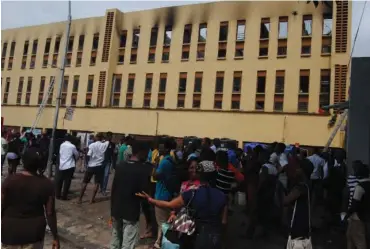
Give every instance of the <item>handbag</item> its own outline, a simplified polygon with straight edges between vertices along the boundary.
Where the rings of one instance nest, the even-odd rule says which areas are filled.
[[[309,227],[309,238],[297,238],[293,239],[292,240],[291,235],[289,235],[286,249],[312,249],[311,232],[311,224],[310,205],[310,193],[309,189],[307,185],[304,185],[307,187],[308,191],[308,199]],[[293,214],[291,221],[291,224],[290,229],[292,229],[293,224],[296,212],[297,201],[296,199],[295,204]]]
[[[174,221],[173,221],[171,229],[183,234],[190,235],[192,235],[195,231],[195,222],[193,216],[194,215],[191,215],[190,205],[195,195],[195,190],[192,191],[192,196],[187,205],[183,208],[180,211],[177,215]]]

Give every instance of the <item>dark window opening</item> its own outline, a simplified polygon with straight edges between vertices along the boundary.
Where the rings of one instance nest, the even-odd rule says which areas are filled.
[[[127,35],[127,31],[125,30],[121,32],[120,37],[120,47],[122,48],[126,47]]]
[[[152,78],[146,78],[145,87],[145,92],[151,92],[152,88]]]
[[[158,28],[154,27],[153,29],[152,27],[150,41],[150,46],[155,46],[157,45],[158,35]]]
[[[258,76],[257,81],[257,93],[265,93],[266,81],[266,77],[264,76]]]
[[[172,26],[167,26],[165,27],[164,40],[164,44],[165,46],[169,46],[171,44],[172,36]]]
[[[221,23],[219,33],[219,41],[227,41],[228,31],[228,22],[224,22],[226,23]]]
[[[80,35],[79,38],[78,49],[79,51],[83,50],[84,42],[85,35],[84,37],[84,35]]]
[[[8,44],[6,43],[3,44],[2,53],[2,57],[6,57],[7,47]]]
[[[268,48],[259,48],[259,56],[268,56]]]
[[[146,108],[150,108],[150,105],[151,99],[144,99],[143,107]]]
[[[177,102],[177,107],[180,108],[184,108],[184,99],[178,99]]]
[[[164,99],[158,99],[157,107],[159,108],[163,108],[164,106]]]
[[[224,81],[224,77],[222,76],[220,76],[216,78],[216,85],[215,89],[216,93],[222,93],[223,91]]]
[[[72,52],[73,48],[74,38],[72,35],[69,39],[68,44],[68,52]]]
[[[179,87],[178,92],[181,93],[185,93],[186,91],[186,87],[187,79],[185,78],[180,78],[179,83]]]
[[[278,55],[281,56],[285,56],[287,53],[287,47],[285,46],[279,46],[278,49]]]
[[[264,108],[265,102],[260,100],[261,101],[256,101],[255,109],[258,110],[264,110]]]
[[[188,60],[189,58],[189,51],[182,51],[182,60]]]
[[[166,90],[166,88],[167,78],[161,78],[160,81],[159,88],[159,92],[165,92]]]
[[[244,55],[244,49],[236,49],[235,52],[235,57],[243,57]]]
[[[192,25],[190,24],[186,24],[188,25],[185,25],[184,29],[183,40],[183,44],[187,44],[191,43],[191,37],[192,29]]]
[[[274,104],[274,111],[283,111],[283,102],[279,101],[275,101]]]
[[[92,92],[93,90],[93,85],[94,81],[93,77],[89,76],[87,88],[87,92]]]
[[[140,30],[138,29],[134,29],[133,34],[132,42],[132,46],[133,48],[137,48],[139,44],[140,32]]]
[[[155,62],[155,53],[149,52],[148,59],[149,62]]]
[[[199,26],[198,41],[199,42],[206,42],[207,38],[207,25],[205,22],[204,24],[200,24]]]
[[[232,100],[231,107],[231,109],[240,109],[240,101],[236,100]]]
[[[114,90],[113,88],[114,93],[120,93],[121,91],[122,79],[117,77],[116,78],[114,84]]]
[[[233,82],[233,93],[239,93],[241,90],[241,77],[234,77]]]
[[[132,93],[134,91],[134,87],[135,79],[129,79],[128,81],[127,92]]]
[[[311,54],[311,46],[302,46],[301,50],[301,54]]]
[[[14,55],[15,48],[16,44],[16,42],[12,42],[10,52],[10,56],[13,57]]]
[[[92,50],[97,50],[99,45],[99,34],[95,34],[93,38],[93,41]]]
[[[196,93],[200,93],[202,89],[202,78],[195,78],[194,91]]]
[[[130,63],[136,63],[137,61],[137,54],[131,54],[130,59]]]
[[[276,76],[275,89],[275,93],[283,94],[284,92],[284,85],[285,77],[283,76]]]
[[[309,76],[300,76],[299,93],[309,93]]]
[[[28,54],[28,50],[29,44],[27,40],[24,45],[24,48],[23,55],[27,55]]]
[[[226,51],[227,53],[226,49],[219,49],[218,52],[218,58],[225,58],[226,56]]]
[[[124,64],[122,63],[124,63],[124,55],[119,55],[118,58],[118,63]]]
[[[169,52],[163,52],[162,55],[162,61],[165,62],[169,61]]]
[[[79,77],[75,77],[74,81],[73,86],[72,92],[78,92],[79,82]]]
[[[266,23],[261,23],[260,28],[260,39],[268,39],[269,37],[270,27],[270,23],[268,22],[264,22]]]
[[[45,45],[44,53],[47,54],[50,52],[51,39],[49,38],[48,38]]]
[[[130,99],[126,98],[126,107],[131,108],[132,106],[132,99]]]
[[[54,49],[54,53],[58,53],[59,52],[60,42],[60,38],[56,38]]]
[[[214,103],[214,109],[222,109],[222,100],[215,100]]]
[[[201,101],[199,99],[195,99],[194,98],[192,107],[195,108],[200,108],[201,104]]]

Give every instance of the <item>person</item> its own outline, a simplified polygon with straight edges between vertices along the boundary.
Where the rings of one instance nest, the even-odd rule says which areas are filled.
[[[212,149],[210,148],[206,148],[201,151],[199,161],[201,162],[200,163],[204,169],[204,175],[208,177],[208,181],[207,181],[210,185],[212,187],[216,187],[216,182],[217,174],[218,174],[216,169],[215,162],[216,155]]]
[[[322,181],[324,173],[325,160],[320,156],[320,150],[317,148],[315,148],[312,155],[306,158],[310,160],[314,167],[313,174],[312,172],[311,179],[311,196],[312,198],[311,205],[313,208],[316,207],[319,201],[322,200]]]
[[[220,146],[220,139],[216,138],[213,140],[213,144],[210,148],[214,151],[215,155],[217,151]]]
[[[126,138],[124,135],[121,139],[121,145],[119,149],[118,156],[118,163],[121,163],[119,162],[124,161],[124,153],[127,148],[126,139]]]
[[[56,187],[56,199],[67,200],[68,195],[72,180],[73,175],[76,167],[76,161],[78,160],[79,154],[74,144],[72,144],[72,136],[68,134],[65,138],[65,142],[61,143],[59,154],[59,169],[56,173],[56,177],[55,181]],[[63,192],[61,191],[63,186]]]
[[[20,138],[20,134],[18,133],[14,133],[16,134],[13,134],[12,138],[8,145],[8,152],[6,158],[7,156],[8,164],[8,174],[10,175],[14,173],[16,173],[20,160],[21,156],[22,144]]]
[[[148,190],[152,167],[145,163],[149,149],[144,142],[137,141],[133,141],[132,146],[132,157],[127,161],[121,161],[115,172],[112,187],[111,200],[112,236],[110,249],[134,249],[138,239],[139,229],[140,205],[142,200],[136,195],[137,192],[146,191]]]
[[[13,248],[28,248],[39,249],[43,248],[43,242],[45,234],[46,225],[49,225],[53,238],[53,248],[59,249],[59,240],[57,228],[57,220],[54,200],[55,200],[54,188],[52,182],[42,175],[45,168],[43,168],[41,153],[39,149],[35,148],[29,148],[22,157],[23,163],[24,171],[9,176],[4,182],[2,186],[2,197],[1,195],[2,214],[1,226],[5,229],[1,229],[1,236],[2,248],[8,249]]]
[[[300,162],[300,167],[296,170],[295,181],[295,185],[289,193],[289,194],[284,197],[284,205],[294,205],[294,209],[292,217],[291,224],[289,232],[291,239],[308,239],[311,234],[310,220],[311,216],[310,211],[310,196],[309,192],[310,190],[309,185],[310,177],[314,169],[313,164],[309,161],[304,160]]]
[[[131,145],[134,139],[129,134],[126,138],[126,143],[127,147],[124,151],[123,155],[123,159],[124,161],[128,161],[130,158],[132,154],[132,147]]]
[[[102,183],[101,190],[102,193],[105,197],[107,194],[107,189],[109,178],[110,169],[111,169],[113,161],[114,161],[114,157],[115,143],[112,142],[112,136],[113,136],[112,132],[107,132],[107,138],[108,146],[105,152],[103,166],[104,171],[104,175]]]
[[[105,152],[108,146],[109,142],[102,142],[104,137],[102,133],[98,133],[95,138],[96,140],[94,143],[90,144],[87,155],[88,157],[88,167],[85,173],[79,198],[77,203],[81,205],[83,196],[86,190],[87,185],[91,180],[93,176],[95,183],[93,194],[91,198],[90,203],[91,204],[95,202],[95,197],[102,182],[104,174],[103,164],[104,160]]]
[[[6,155],[8,151],[8,143],[6,139],[5,140],[6,132],[7,131],[2,131],[1,134],[1,175],[3,175],[3,166],[5,161]]]
[[[347,240],[347,249],[368,249],[370,246],[370,192],[370,184],[369,167],[358,160],[353,166],[354,171],[355,175],[358,180],[358,183],[355,188],[352,199],[351,204],[346,215],[345,214],[344,220],[348,220],[348,225],[346,234]]]
[[[172,146],[172,142],[168,139],[164,139],[163,144],[159,144],[159,154],[164,157],[160,162],[154,173],[154,178],[157,180],[155,194],[155,199],[163,201],[169,201],[173,198],[173,194],[169,190],[169,186],[166,186],[167,179],[170,179],[174,170],[174,165],[171,155],[170,157],[170,153]],[[153,247],[156,248],[161,248],[162,230],[162,224],[166,222],[170,214],[170,210],[168,208],[155,206],[155,214],[158,227],[157,238],[155,243]]]
[[[194,244],[193,249],[220,249],[222,246],[221,240],[222,240],[221,236],[225,229],[227,222],[227,202],[226,197],[223,192],[216,188],[210,187],[207,181],[207,178],[203,177],[204,170],[201,165],[197,164],[196,173],[200,181],[199,189],[187,191],[170,201],[165,201],[151,198],[147,193],[138,193],[137,195],[147,199],[151,203],[158,207],[165,209],[180,209],[188,205],[194,212],[194,218],[196,227]]]
[[[188,167],[188,179],[190,180],[184,181],[181,183],[180,194],[190,190],[198,189],[200,185],[200,182],[198,178],[197,180],[196,169],[198,162],[196,159],[193,159],[188,162],[189,166]]]

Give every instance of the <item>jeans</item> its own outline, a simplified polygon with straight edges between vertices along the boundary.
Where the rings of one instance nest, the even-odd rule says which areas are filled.
[[[110,168],[112,164],[111,162],[107,162],[103,165],[104,169],[104,173],[101,189],[102,192],[106,192],[108,184],[109,178]]]
[[[68,193],[71,185],[72,179],[75,169],[75,167],[73,167],[68,169],[62,170],[58,170],[56,173],[55,182],[56,188],[55,193],[56,191],[56,197],[59,198],[67,199]],[[62,193],[62,189],[63,187],[63,191]]]
[[[122,219],[117,219],[113,218],[112,227],[112,237],[111,242],[110,249],[134,249],[138,240],[139,230],[139,222],[132,222]]]
[[[203,226],[197,227],[198,232],[196,236],[194,249],[206,249],[204,248],[211,249],[221,249],[221,230],[216,229],[209,225],[205,225],[207,226]]]
[[[5,155],[1,155],[1,173],[2,175],[3,166],[5,162],[6,157],[6,153]]]

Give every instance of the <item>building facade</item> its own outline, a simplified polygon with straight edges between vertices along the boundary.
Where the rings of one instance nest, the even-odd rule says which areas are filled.
[[[239,141],[267,142],[280,141],[315,146],[324,146],[332,130],[327,125],[331,115],[319,114],[319,106],[344,101],[347,97],[349,72],[347,67],[351,48],[351,4],[347,1],[338,1],[331,10],[320,4],[318,8],[304,1],[294,2],[222,2],[182,6],[124,13],[116,9],[107,10],[105,16],[73,20],[68,44],[65,75],[62,86],[61,106],[75,106],[73,120],[64,120],[65,107],[61,109],[58,129],[89,131],[108,131],[144,135],[164,134],[178,137],[189,136],[227,137]],[[53,123],[57,86],[60,80],[60,69],[66,36],[66,22],[2,30],[2,114],[5,126],[31,127],[39,106],[54,76],[56,84],[38,124],[38,128],[51,128]],[[339,147],[341,139],[339,134],[333,141],[333,146]]]

